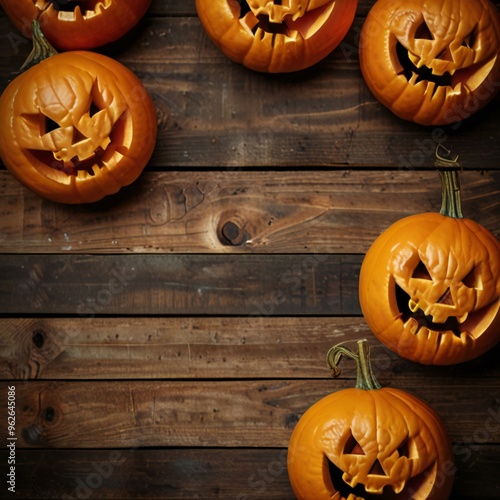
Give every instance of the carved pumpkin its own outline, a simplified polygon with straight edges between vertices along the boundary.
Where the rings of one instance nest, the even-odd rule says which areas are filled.
[[[377,338],[389,348],[403,357],[424,364],[447,365],[468,361],[481,355],[495,345],[500,337],[500,243],[494,235],[481,225],[469,219],[462,218],[459,204],[457,172],[443,171],[444,196],[441,213],[422,213],[403,218],[392,225],[377,238],[369,249],[362,264],[359,282],[359,296],[361,308],[366,321]]]
[[[361,30],[360,41],[360,64],[363,76],[369,88],[377,99],[399,117],[425,125],[444,125],[461,121],[485,106],[498,93],[500,74],[500,22],[498,10],[489,0],[470,0],[463,2],[452,0],[408,0],[404,1],[378,0],[370,11]]]
[[[425,402],[406,392],[392,388],[382,388],[372,373],[369,361],[369,352],[365,339],[358,342],[359,354],[355,354],[341,345],[333,347],[328,354],[328,362],[337,375],[337,363],[343,353],[357,360],[358,378],[356,388],[344,389],[333,393],[316,402],[302,415],[292,433],[288,450],[288,469],[290,482],[298,500],[321,500],[382,499],[445,500],[449,496],[453,483],[455,469],[451,445],[443,424],[439,417]]]
[[[269,0],[196,0],[197,13],[210,39],[231,59],[251,69],[262,72],[277,73],[297,71],[314,65],[334,50],[347,33],[353,21],[357,5],[357,0],[289,0],[285,1]]]
[[[139,22],[150,6],[152,0],[87,0],[83,1],[67,0],[0,0],[0,4],[11,21],[22,34],[27,37],[31,37],[31,22],[36,19],[40,24],[47,39],[57,48],[61,50],[68,50],[89,49],[104,45],[120,38]]]
[[[141,82],[129,69],[109,57],[92,52],[72,51],[51,56],[22,73],[11,82],[0,97],[0,156],[7,169],[23,184],[41,196],[51,200],[66,203],[94,202],[136,180],[147,163],[155,147],[157,125],[155,109],[151,99]]]

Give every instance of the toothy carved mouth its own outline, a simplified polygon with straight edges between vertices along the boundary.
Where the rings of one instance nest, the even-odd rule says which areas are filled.
[[[426,470],[407,481],[403,490],[399,493],[395,493],[391,485],[387,485],[380,494],[372,493],[367,492],[365,486],[361,484],[356,485],[354,488],[348,485],[342,478],[343,472],[325,456],[328,463],[328,468],[333,487],[339,496],[335,496],[335,500],[350,500],[354,498],[364,500],[379,500],[383,498],[385,500],[411,500],[422,489],[427,488],[429,483],[433,483],[436,475],[436,463],[429,466]]]
[[[287,15],[282,22],[272,22],[267,14],[260,14],[254,15],[246,0],[237,0],[240,6],[240,22],[245,29],[257,37],[261,31],[260,37],[266,33],[270,33],[292,37],[298,32],[304,39],[309,38],[317,32],[331,14],[335,6],[335,1],[328,2],[327,4],[309,11],[295,20],[292,19],[292,15]]]
[[[84,1],[68,0],[33,0],[33,2],[38,9],[42,12],[56,11],[59,19],[68,21],[72,21],[79,17],[86,19],[99,15],[111,5],[111,0],[88,0]]]
[[[491,312],[493,305],[491,304],[473,312],[467,313],[460,317],[449,316],[444,323],[440,323],[434,322],[432,316],[425,315],[421,308],[417,308],[411,310],[409,304],[411,302],[410,297],[403,289],[395,284],[396,300],[400,318],[409,331],[416,335],[424,328],[430,331],[438,333],[442,335],[451,334],[463,339],[463,335],[474,338],[474,330],[482,331],[482,328],[486,327],[485,320],[487,324],[489,316],[495,313]],[[479,328],[478,327],[482,322],[483,326]]]
[[[489,61],[477,63],[466,68],[447,71],[442,74],[437,74],[430,68],[421,63],[417,67],[410,58],[409,51],[398,40],[396,43],[396,53],[400,67],[396,69],[399,74],[404,76],[410,84],[415,85],[424,82],[432,88],[432,95],[434,95],[440,87],[447,87],[449,93],[458,94],[462,92],[470,93],[484,82],[494,65],[496,60],[496,56]]]
[[[448,317],[445,323],[435,323],[432,317],[425,315],[421,308],[414,311],[409,308],[410,296],[400,287],[396,283],[396,298],[402,321],[406,324],[410,320],[412,320],[412,329],[413,333],[417,334],[420,328],[424,327],[430,330],[438,332],[450,332],[459,337],[461,336],[462,332],[460,329],[460,325],[456,317]]]
[[[54,169],[65,173],[68,175],[77,175],[79,171],[86,171],[90,176],[95,174],[93,167],[102,168],[104,165],[101,158],[105,150],[98,150],[91,157],[81,160],[76,156],[69,161],[65,162],[61,160],[54,159],[53,153],[48,151],[30,150],[28,151],[39,161]]]
[[[52,151],[27,148],[26,152],[30,153],[37,160],[51,168],[65,173],[69,176],[76,176],[81,172],[85,172],[92,176],[100,169],[111,164],[127,154],[128,150],[127,146],[123,144],[125,132],[125,126],[126,120],[119,119],[115,124],[108,138],[103,141],[105,147],[99,146],[84,158],[77,155],[69,159],[63,160],[57,154]],[[79,138],[76,128],[74,137],[75,143]],[[57,128],[57,124],[52,122],[54,129]],[[49,130],[45,124],[45,132]],[[28,115],[24,115],[25,119],[30,117]],[[51,121],[46,118],[46,123]]]

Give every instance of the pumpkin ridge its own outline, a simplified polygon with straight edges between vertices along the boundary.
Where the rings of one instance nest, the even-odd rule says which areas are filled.
[[[424,424],[436,442],[441,442],[449,449],[451,449],[451,442],[449,437],[445,431],[444,425],[434,425],[430,426],[428,422],[441,422],[441,419],[435,410],[422,400],[419,399],[414,395],[400,389],[390,388],[391,394],[404,403],[409,408],[415,408],[415,406],[419,406],[419,410],[421,413],[425,413],[425,418],[421,417]]]
[[[425,450],[419,450],[418,456],[424,455],[427,456],[432,455],[432,450],[438,449],[438,444],[442,442],[451,454],[451,445],[442,425],[437,425],[439,419],[435,413],[429,406],[410,394],[398,389],[388,388],[380,393],[380,397],[385,400],[388,406],[397,410],[402,419],[406,421],[405,415],[409,415],[418,420],[418,429],[425,429],[433,441],[432,445],[426,440],[421,437],[422,442],[425,446]],[[441,461],[441,455],[438,453],[432,457],[432,462],[428,465],[417,463],[408,456],[408,461],[410,469],[410,479],[426,473],[429,469]],[[425,499],[431,498],[426,491]],[[408,435],[408,439],[412,438],[413,440],[417,437]],[[399,409],[399,405],[403,405],[403,409]],[[421,416],[420,413],[424,413],[426,417]],[[415,497],[415,499],[421,498],[424,500],[424,497]],[[414,426],[408,425],[409,429]],[[418,412],[414,409],[418,408]],[[431,421],[433,425],[429,425]]]
[[[367,251],[361,267],[359,281],[359,298],[363,315],[373,333],[388,347],[403,357],[426,364],[453,364],[469,360],[481,354],[499,341],[500,331],[495,332],[496,318],[496,301],[500,294],[500,246],[495,236],[484,227],[469,219],[430,212],[408,216],[397,221],[379,235]],[[458,182],[449,193],[458,200]],[[422,276],[422,271],[416,272],[419,265],[425,266],[428,277]]]
[[[366,17],[360,32],[359,57],[361,72],[368,87],[376,99],[400,118],[426,126],[442,126],[462,121],[488,104],[497,94],[500,89],[495,83],[500,77],[500,61],[498,54],[500,43],[500,16],[496,7],[490,0],[469,0],[465,2],[438,0],[431,2],[424,0],[413,0],[406,2],[394,2],[390,0],[377,0]]]
[[[309,407],[297,423],[290,438],[287,459],[290,483],[298,500],[325,500],[353,498],[372,500],[379,498],[427,500],[441,500],[449,495],[453,484],[454,468],[450,469],[448,461],[453,465],[453,456],[449,439],[443,424],[438,416],[428,404],[409,393],[398,389],[380,388],[370,390],[350,388],[326,396]],[[339,345],[329,350],[327,357],[329,364],[335,368],[346,348],[336,349]],[[366,340],[360,340],[358,344],[359,355],[363,356]],[[340,374],[338,370],[333,372],[334,377]],[[340,398],[331,398],[338,393]],[[329,362],[332,356],[335,362]]]
[[[0,123],[9,123],[9,127],[0,127],[0,156],[7,169],[24,185],[41,196],[63,203],[88,203],[96,201],[135,181],[147,164],[155,147],[157,131],[156,111],[151,98],[139,78],[129,69],[107,56],[82,51],[54,55],[25,71],[10,83],[0,98]],[[29,113],[40,115],[40,127],[34,117],[29,124],[25,119]]]
[[[347,33],[354,19],[358,0],[323,0],[319,2],[303,2],[299,0],[292,0],[285,2],[274,2],[266,0],[195,0],[198,16],[207,35],[218,48],[228,57],[235,62],[240,63],[252,70],[271,73],[281,73],[299,71],[315,64],[324,58],[337,47]]]

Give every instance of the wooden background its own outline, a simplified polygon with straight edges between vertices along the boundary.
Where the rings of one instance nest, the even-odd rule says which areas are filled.
[[[293,75],[258,74],[228,60],[206,37],[196,14],[194,0],[154,0],[148,14],[127,37],[101,51],[121,61],[143,80],[156,105],[159,127],[156,151],[140,179],[114,196],[89,206],[66,206],[43,200],[21,186],[3,167],[0,171],[0,400],[1,498],[206,499],[293,499],[286,469],[286,450],[293,427],[307,407],[330,392],[354,385],[354,363],[345,360],[340,378],[332,380],[324,358],[329,347],[340,341],[369,338],[375,372],[383,385],[405,389],[428,401],[441,416],[454,443],[457,471],[453,499],[491,499],[500,497],[500,372],[498,347],[473,362],[451,367],[426,367],[401,359],[379,343],[365,325],[358,303],[357,284],[361,259],[373,240],[391,223],[410,214],[439,210],[441,191],[433,160],[436,138],[461,159],[463,212],[500,237],[500,155],[499,98],[469,120],[444,128],[428,128],[401,121],[380,105],[368,90],[360,74],[357,53],[360,27],[374,0],[360,0],[355,21],[343,43],[317,66]],[[31,49],[2,12],[0,16],[0,78],[2,90]],[[8,385],[16,386],[16,496],[6,491],[6,403]]]

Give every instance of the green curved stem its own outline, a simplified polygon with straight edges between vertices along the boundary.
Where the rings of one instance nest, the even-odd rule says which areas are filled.
[[[332,375],[336,377],[341,373],[338,365],[342,356],[345,355],[356,361],[357,367],[357,377],[356,388],[367,390],[371,390],[381,388],[381,386],[377,380],[371,368],[369,347],[365,338],[357,342],[358,346],[358,354],[345,347],[343,343],[334,346],[327,352],[327,361],[332,371]]]
[[[440,155],[439,150],[441,147],[448,154],[451,152],[438,143],[436,150],[436,156],[435,165],[438,169],[441,180],[442,194],[442,201],[440,214],[450,217],[457,218],[463,218],[461,206],[460,189],[460,185],[459,170],[462,168],[458,162],[458,155],[453,159],[446,158]]]
[[[463,218],[461,206],[460,189],[460,182],[458,170],[438,170],[441,178],[442,192],[442,202],[440,214],[455,218]]]
[[[26,70],[53,55],[58,53],[54,47],[49,43],[43,34],[40,24],[37,20],[32,20],[32,36],[33,48],[20,70],[21,72]]]

